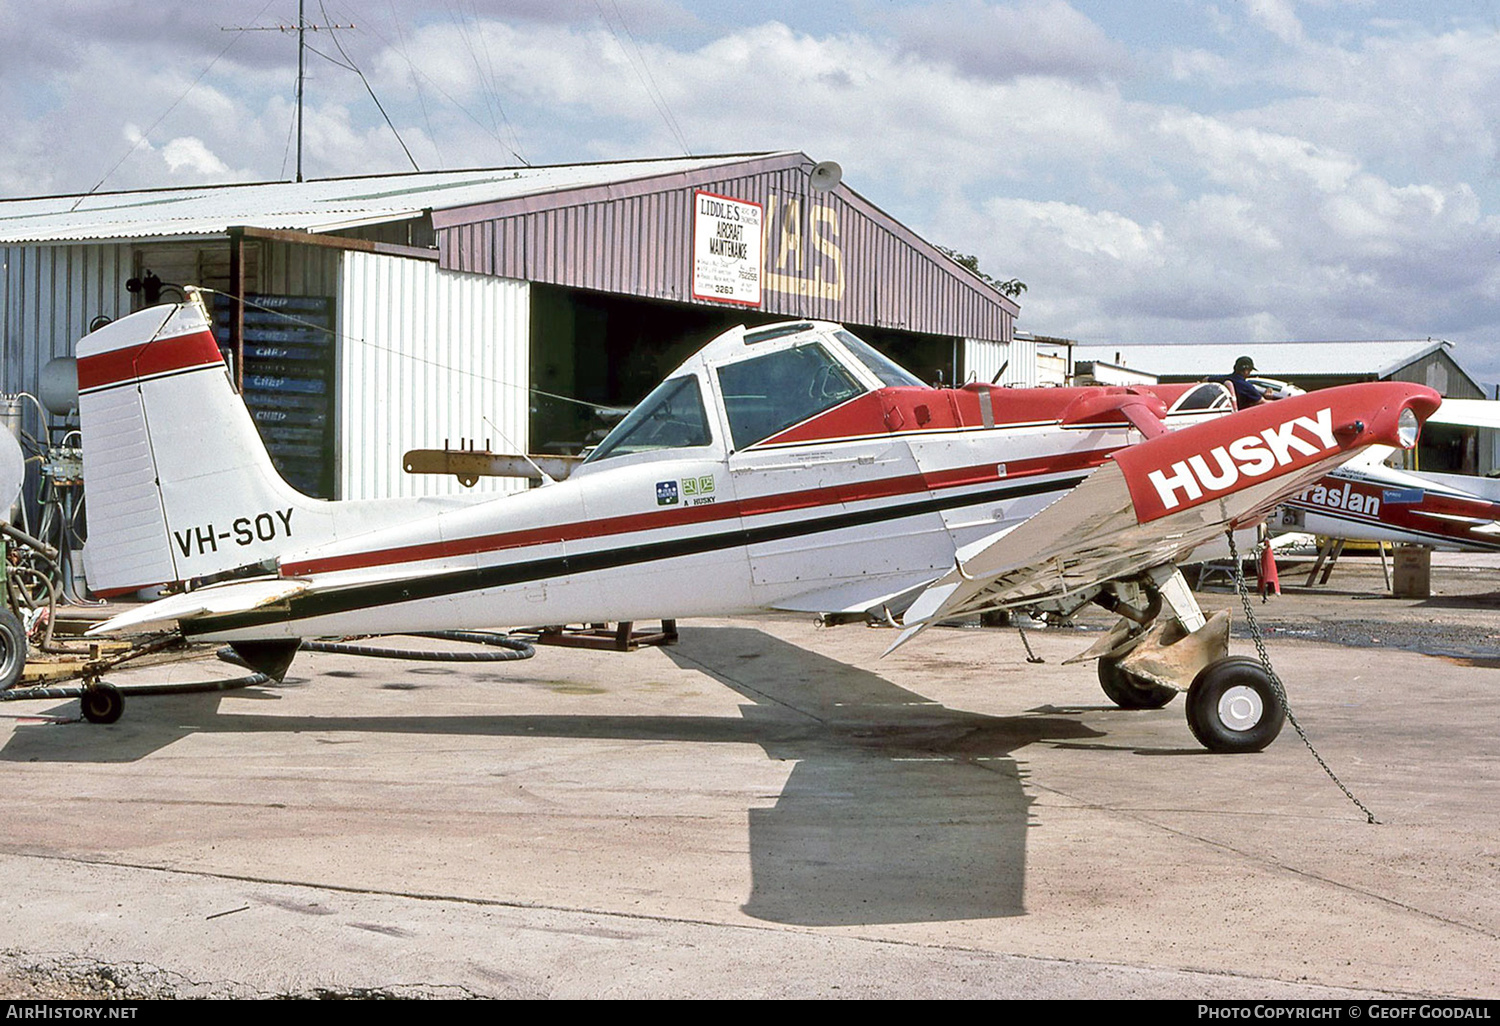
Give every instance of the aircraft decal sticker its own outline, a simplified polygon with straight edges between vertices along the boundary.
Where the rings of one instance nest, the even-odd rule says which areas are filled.
[[[712,474],[703,476],[683,478],[681,482],[683,497],[688,500],[686,505],[695,506],[702,506],[714,503],[716,497],[712,494],[715,490],[715,480]]]
[[[677,505],[679,501],[679,486],[677,481],[664,481],[656,483],[656,500],[658,506]]]
[[[1348,483],[1338,486],[1321,483],[1296,496],[1297,501],[1313,506],[1341,510],[1378,519],[1383,496],[1377,492],[1373,494]],[[1402,494],[1396,491],[1386,491],[1384,501],[1391,502],[1389,496]],[[1419,499],[1409,501],[1420,501],[1420,490],[1416,490]]]
[[[1314,457],[1337,446],[1331,424],[1331,409],[1325,408],[1313,418],[1297,417],[1276,427],[1235,439],[1226,446],[1215,446],[1208,455],[1214,459],[1217,468],[1211,470],[1203,454],[1196,454],[1172,464],[1170,477],[1162,470],[1150,471],[1148,477],[1166,510],[1173,510],[1181,504],[1178,492],[1188,501],[1201,499],[1206,492],[1220,492],[1230,490],[1242,475],[1256,478],[1293,462],[1293,452]],[[1299,427],[1303,429],[1303,436],[1296,432]]]

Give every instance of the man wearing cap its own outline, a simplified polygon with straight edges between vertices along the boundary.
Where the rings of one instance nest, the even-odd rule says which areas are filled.
[[[1237,408],[1242,409],[1255,405],[1263,401],[1265,397],[1248,379],[1249,375],[1255,373],[1255,367],[1252,358],[1247,355],[1239,357],[1236,361],[1233,372],[1225,381],[1232,387],[1236,401]]]

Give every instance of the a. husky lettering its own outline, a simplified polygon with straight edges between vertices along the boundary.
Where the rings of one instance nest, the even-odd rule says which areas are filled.
[[[1155,470],[1147,475],[1165,509],[1171,510],[1185,502],[1195,502],[1208,493],[1218,493],[1233,488],[1243,477],[1260,477],[1293,462],[1297,455],[1314,456],[1337,446],[1332,427],[1331,408],[1325,408],[1311,418],[1300,416],[1257,434],[1240,437],[1223,446],[1216,446],[1206,454],[1197,454],[1173,464],[1169,471]]]
[[[216,530],[213,522],[172,532],[183,558],[219,551],[220,544],[244,547],[259,542],[269,542],[281,537],[291,538],[292,532],[291,522],[294,508],[287,508],[238,517],[231,522],[228,529]]]

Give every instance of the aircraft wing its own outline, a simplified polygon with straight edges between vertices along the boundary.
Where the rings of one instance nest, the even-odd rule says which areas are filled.
[[[1434,423],[1483,428],[1500,429],[1500,402],[1492,400],[1457,399],[1444,399],[1442,405],[1438,411],[1431,415],[1430,420]]]
[[[1089,587],[1173,562],[1232,527],[1244,526],[1372,445],[1413,445],[1416,427],[1440,402],[1436,393],[1422,386],[1382,382],[1336,388],[1265,404],[1147,440],[1121,450],[1068,494],[1017,528],[960,550],[953,569],[927,587],[904,614],[907,627],[892,649],[931,623],[980,610],[1018,606],[1081,592]]]

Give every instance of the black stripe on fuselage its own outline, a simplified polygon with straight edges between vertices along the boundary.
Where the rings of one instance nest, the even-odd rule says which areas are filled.
[[[287,607],[193,619],[184,625],[185,635],[209,634],[349,612],[360,609],[416,601],[735,548],[869,525],[979,504],[1063,491],[1074,487],[1088,475],[1078,474],[1052,480],[1019,484],[848,513],[829,515],[784,523],[570,554],[563,556],[440,573],[393,582],[351,586],[292,598]]]

